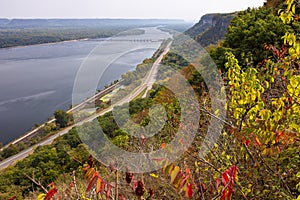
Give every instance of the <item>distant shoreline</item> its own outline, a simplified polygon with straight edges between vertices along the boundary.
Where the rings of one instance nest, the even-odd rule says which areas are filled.
[[[37,29],[29,30],[31,29],[18,30],[10,29],[7,33],[7,29],[3,29],[2,30],[0,26],[0,49],[14,48],[19,47],[24,47],[36,45],[51,44],[57,44],[66,42],[70,42],[83,41],[93,39],[103,39],[111,37],[120,34],[124,32],[128,35],[140,35],[145,33],[141,28],[143,27],[136,27],[132,29],[120,28],[108,29],[65,29],[61,30],[57,29]]]
[[[64,40],[56,42],[48,42],[40,43],[25,45],[20,45],[5,47],[0,47],[0,50],[3,49],[18,48],[34,46],[43,45],[59,44],[63,43],[72,42],[87,41],[95,39],[104,39],[112,37],[113,36],[109,36],[105,37],[90,37],[78,39]],[[140,34],[136,34],[139,35],[140,35]],[[144,33],[140,33],[142,34]],[[129,33],[128,35],[130,35]]]
[[[20,48],[25,47],[35,46],[46,45],[58,44],[70,42],[89,41],[87,40],[98,39],[96,38],[81,38],[83,39],[78,39],[66,40],[55,42],[49,42],[41,43],[26,45],[21,45],[6,47],[0,47],[0,50],[3,49]],[[106,37],[100,37],[101,39]]]

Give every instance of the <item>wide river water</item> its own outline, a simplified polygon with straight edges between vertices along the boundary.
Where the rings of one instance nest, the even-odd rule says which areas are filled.
[[[5,144],[31,130],[35,123],[42,123],[52,116],[55,110],[62,109],[67,109],[72,103],[72,94],[73,86],[76,74],[83,62],[92,51],[104,42],[97,40],[81,40],[79,41],[71,41],[53,44],[47,44],[1,49],[0,50],[0,142]],[[146,58],[150,58],[160,45],[162,40],[170,37],[169,33],[163,32],[156,28],[151,27],[149,28],[142,28],[146,31],[143,35],[129,36],[117,36],[113,38],[124,44],[132,45],[133,42],[138,44],[138,50],[128,52],[110,64],[98,84],[98,88],[101,89],[115,80],[120,78],[123,73],[133,69]],[[119,48],[115,41],[110,44],[107,41],[105,46],[110,45],[105,54],[116,51],[114,49]],[[151,42],[151,48],[148,47]]]

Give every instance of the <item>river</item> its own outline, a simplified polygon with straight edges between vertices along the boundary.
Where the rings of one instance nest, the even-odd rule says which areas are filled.
[[[76,74],[83,62],[91,52],[103,42],[98,40],[81,40],[79,41],[71,41],[53,44],[45,44],[12,48],[0,49],[0,142],[5,144],[31,130],[35,123],[42,123],[52,116],[55,110],[62,109],[68,109],[72,102],[72,92],[74,81]],[[113,39],[119,39],[129,44],[147,39],[147,42],[139,42],[139,50],[127,53],[112,63],[106,71],[97,88],[101,89],[115,80],[120,78],[123,73],[133,69],[146,58],[150,58],[162,42],[158,40],[169,38],[169,34],[153,27],[143,28],[146,32],[142,35],[130,36],[117,36]],[[118,45],[114,46],[113,42],[105,53],[114,52],[114,48],[118,48]],[[149,48],[149,43],[152,43],[153,48]]]

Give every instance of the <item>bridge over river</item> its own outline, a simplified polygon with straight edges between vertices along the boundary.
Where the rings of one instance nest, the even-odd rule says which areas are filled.
[[[141,43],[145,43],[160,42],[165,41],[162,39],[146,39],[148,38],[142,39],[126,39],[114,38],[104,39],[100,38],[102,39],[94,39],[94,41],[99,41],[114,42],[126,42]]]

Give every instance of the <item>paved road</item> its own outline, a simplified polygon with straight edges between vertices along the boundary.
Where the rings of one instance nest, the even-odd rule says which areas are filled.
[[[70,109],[66,112],[69,113],[75,111],[83,107],[88,103],[91,103],[95,101],[95,99],[97,99],[113,91],[119,84],[120,83],[116,83],[116,84],[110,86],[103,90],[99,92],[93,96],[87,99],[81,103]],[[31,131],[19,138],[11,142],[1,149],[1,150],[9,146],[9,145],[18,143],[34,134],[47,124],[52,123],[56,121],[56,119],[52,119],[43,124]]]
[[[156,74],[161,61],[162,60],[164,55],[166,55],[170,48],[172,42],[170,42],[166,47],[164,51],[157,59],[154,63],[152,67],[144,79],[143,83],[135,89],[132,93],[121,100],[115,104],[104,110],[96,114],[92,115],[78,123],[75,124],[60,131],[56,134],[51,136],[45,140],[19,153],[0,162],[0,170],[4,169],[4,168],[8,167],[18,161],[21,160],[31,154],[37,146],[39,146],[48,145],[52,143],[54,139],[69,132],[73,127],[82,125],[83,124],[91,121],[98,117],[103,115],[107,113],[108,112],[112,111],[113,107],[124,104],[129,102],[135,98],[145,90],[145,88],[147,92],[152,86],[155,81]],[[70,110],[70,112],[77,109],[82,107],[87,103],[93,100],[97,97],[101,96],[99,93],[86,100]],[[54,119],[55,120],[50,120],[48,123],[51,121],[53,122],[56,120]],[[107,92],[107,89],[102,92]],[[116,87],[115,85],[114,88]],[[107,88],[110,89],[112,88]],[[23,136],[24,137],[27,135]]]

